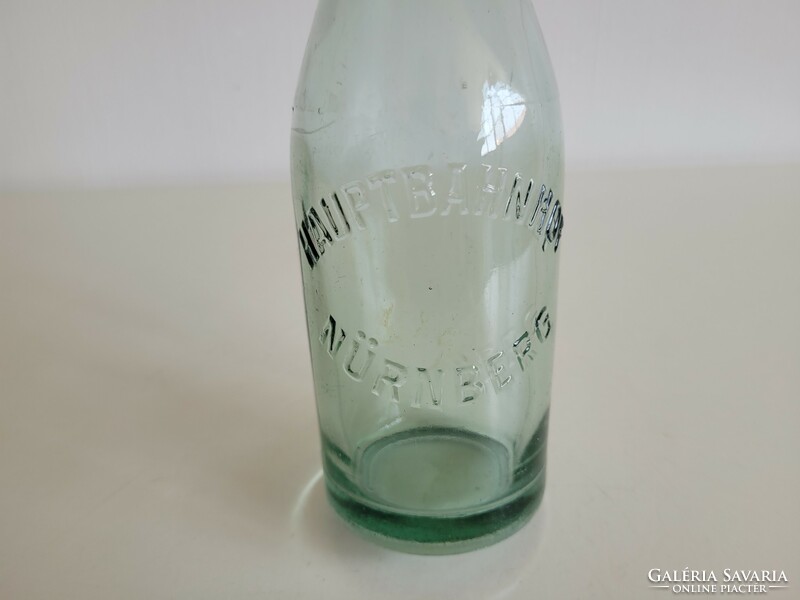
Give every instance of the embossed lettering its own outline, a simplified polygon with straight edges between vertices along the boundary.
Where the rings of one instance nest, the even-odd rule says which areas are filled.
[[[509,199],[509,203],[513,202],[511,215],[506,214],[505,218],[509,218],[513,220],[518,224],[522,223],[525,219],[532,193],[535,183],[533,179],[529,180],[526,186],[522,185],[523,179],[515,179],[514,185],[511,195]],[[516,190],[516,196],[514,196],[514,190]],[[524,198],[523,196],[524,189]]]
[[[532,343],[528,332],[527,331],[517,339],[513,344],[513,348],[521,370],[525,371],[525,359],[533,362],[534,354],[535,354],[532,349]]]
[[[433,184],[433,173],[429,166],[422,165],[403,170],[411,196],[413,205],[410,216],[412,219],[425,218],[433,215],[437,212],[436,193]]]
[[[316,250],[312,242],[311,242],[305,229],[305,220],[304,220],[298,232],[301,247],[306,257],[310,267],[313,269],[319,259],[319,255]]]
[[[522,180],[522,179],[519,173],[516,173],[513,181],[512,185],[506,204],[503,217],[506,220],[510,219],[512,214],[512,207],[515,203],[515,199],[514,197],[516,191],[517,195],[517,204],[519,201],[519,197],[518,188]]]
[[[504,355],[504,351],[500,351],[488,359],[487,363],[492,382],[495,388],[498,392],[509,383],[510,383],[512,379],[511,375],[503,376],[504,371],[506,371],[506,366],[501,362]]]
[[[324,197],[320,203],[329,224],[334,233],[335,240],[342,240],[350,233],[351,228],[338,197],[337,193],[333,193],[331,200],[332,208]],[[337,219],[342,222],[337,223]],[[337,215],[335,218],[334,213]]]
[[[553,196],[553,192],[551,189],[545,198],[545,186],[542,186],[539,199],[535,208],[531,216],[529,227],[533,228],[538,214],[541,214],[541,219],[538,227],[537,228],[537,233],[541,233],[542,229],[544,225]]]
[[[366,225],[363,217],[361,213],[366,211],[370,208],[370,204],[367,198],[365,187],[361,182],[357,181],[346,185],[342,189],[344,195],[354,216],[354,220],[358,228],[362,230],[366,229]]]
[[[417,368],[417,385],[414,400],[414,406],[419,407],[429,403],[436,408],[441,405],[443,393],[442,386],[443,372],[440,368],[432,372],[425,368]]]
[[[466,403],[474,401],[483,394],[485,387],[483,383],[479,380],[479,370],[477,366],[470,366],[456,368],[461,392],[461,402]]]
[[[485,171],[483,185],[479,187],[476,204],[472,207],[472,214],[478,216],[485,215],[493,218],[497,218],[496,205],[506,185],[507,173],[507,169],[501,167],[497,168],[485,164],[481,166]]]
[[[527,226],[532,229],[534,228],[537,217],[545,199],[547,194],[547,188],[545,185],[541,185],[539,192],[539,195],[537,201],[530,214],[530,218]]]
[[[448,165],[450,176],[450,185],[446,200],[446,205],[441,214],[443,216],[448,216],[454,207],[458,207],[459,214],[466,215],[470,212],[467,206],[467,197],[466,174],[467,165],[463,163],[452,163]]]
[[[379,173],[367,179],[371,190],[375,190],[380,196],[381,201],[384,207],[387,219],[391,223],[397,222],[400,218],[394,196],[395,186],[397,180],[393,170],[387,170]]]
[[[352,340],[352,349],[350,355],[344,364],[345,371],[354,381],[362,381],[375,356],[374,350],[378,343],[374,338],[370,338],[368,342],[366,340],[366,334],[362,331],[358,331],[357,335],[357,339]],[[354,369],[354,362],[361,348],[366,346],[366,356],[361,362],[361,366]]]
[[[520,224],[524,223],[541,238],[541,250],[545,251],[548,245],[557,253],[564,225],[563,206],[554,196],[554,191],[541,184],[535,207],[536,185],[533,179],[527,179],[515,172],[510,191],[506,197],[509,171],[505,168],[484,164],[480,166],[481,173],[464,163],[449,163],[440,181],[431,166],[421,165],[395,170],[387,170],[368,176],[363,180],[352,181],[307,209],[299,217],[298,238],[303,255],[312,269],[319,263],[328,248],[358,231],[365,230],[370,222],[380,218],[389,223],[395,223],[405,219],[426,219],[438,214],[445,217],[455,214],[462,216],[472,215],[495,219],[501,216],[503,220]],[[442,183],[441,189],[437,189],[437,181]],[[505,208],[500,200],[505,198]]]
[[[547,307],[537,310],[532,307],[525,318],[525,323],[535,335],[526,331],[511,344],[502,350],[487,354],[479,362],[465,366],[431,369],[419,366],[411,368],[379,354],[378,341],[374,338],[368,338],[364,331],[358,331],[355,338],[350,337],[338,321],[331,314],[321,326],[318,339],[326,354],[339,365],[350,378],[359,383],[368,381],[372,382],[369,392],[379,398],[385,398],[406,406],[422,409],[437,409],[451,402],[455,405],[469,404],[486,395],[486,385],[490,385],[498,394],[517,379],[516,367],[523,373],[529,368],[536,354],[534,343],[544,344],[552,335],[552,320]],[[371,370],[377,359],[381,364],[378,374]],[[517,360],[508,360],[511,355]]]
[[[314,207],[309,210],[307,218],[308,224],[308,229],[313,237],[314,242],[318,252],[322,256],[325,252],[325,246],[333,241],[333,238],[325,225],[320,218],[318,213]]]
[[[552,211],[547,221],[547,225],[544,239],[542,245],[543,250],[547,242],[554,244],[554,252],[558,251],[558,248],[564,225],[564,219],[560,201],[556,200]]]
[[[337,323],[333,316],[329,316],[328,320],[324,326],[319,338],[320,343],[327,349],[328,353],[331,357],[335,357],[346,338],[346,333],[340,329],[337,332]]]
[[[545,306],[538,314],[535,321],[535,332],[540,342],[544,342],[550,335],[551,329],[550,314]]]
[[[391,398],[394,402],[399,403],[399,388],[405,384],[407,370],[405,366],[387,359],[384,362],[384,370],[383,374],[379,375],[372,389],[372,394],[380,398],[387,389],[391,390]]]

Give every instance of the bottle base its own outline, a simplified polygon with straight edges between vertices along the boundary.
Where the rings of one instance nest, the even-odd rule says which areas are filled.
[[[361,504],[329,482],[326,486],[328,499],[334,510],[355,532],[371,541],[388,548],[407,553],[429,555],[457,554],[471,551],[495,544],[514,534],[529,521],[539,506],[543,497],[545,476],[543,471],[521,494],[508,503],[477,514],[455,517],[418,516],[396,513]]]
[[[548,418],[546,413],[519,461],[513,462],[510,449],[492,438],[456,428],[426,427],[412,429],[379,438],[363,446],[351,459],[323,437],[326,487],[330,504],[339,516],[359,534],[383,546],[415,554],[455,554],[485,547],[505,539],[521,528],[531,518],[541,502],[545,484],[545,456]]]
[[[363,487],[359,490],[331,461],[326,466],[326,484],[329,500],[336,512],[359,533],[380,544],[401,551],[420,554],[450,554],[466,552],[493,544],[513,534],[527,522],[540,504],[544,488],[543,435],[535,438],[527,469],[512,471],[509,453],[500,443],[487,437],[459,430],[439,428],[421,428],[382,438],[367,446],[358,456],[354,470]]]

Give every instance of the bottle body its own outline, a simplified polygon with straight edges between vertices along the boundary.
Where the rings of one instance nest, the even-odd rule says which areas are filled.
[[[333,506],[349,521],[401,549],[423,552],[460,551],[483,545],[512,532],[533,512],[543,490],[545,446],[554,342],[558,249],[563,228],[563,155],[557,93],[533,9],[526,0],[434,0],[425,3],[321,0],[316,16],[295,101],[292,137],[292,181],[326,482]]]

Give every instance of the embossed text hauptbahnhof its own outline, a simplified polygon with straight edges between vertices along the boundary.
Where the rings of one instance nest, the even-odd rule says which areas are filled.
[[[382,171],[344,185],[305,209],[298,233],[304,256],[312,270],[328,248],[356,233],[369,227],[367,216],[378,210],[389,224],[405,219],[480,217],[500,220],[526,227],[540,239],[542,252],[550,247],[557,252],[564,225],[564,218],[561,203],[549,186],[517,173],[512,176],[507,168],[481,165],[481,173],[470,172],[476,168],[463,163],[450,163],[444,176],[437,179],[434,169],[426,165]],[[447,181],[437,189],[435,181]]]

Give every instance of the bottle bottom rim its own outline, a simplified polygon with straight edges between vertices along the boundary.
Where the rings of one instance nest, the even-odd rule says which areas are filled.
[[[369,506],[359,501],[334,481],[326,478],[327,499],[335,511],[353,531],[371,541],[388,548],[407,553],[429,555],[457,554],[479,549],[499,542],[513,535],[529,521],[541,504],[545,485],[545,470],[544,469],[508,502],[479,513],[456,516],[425,516],[394,512],[389,509]]]

